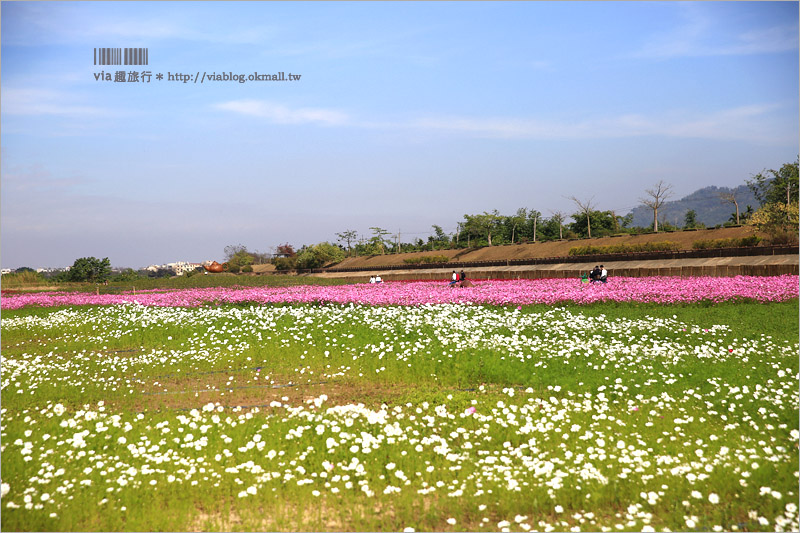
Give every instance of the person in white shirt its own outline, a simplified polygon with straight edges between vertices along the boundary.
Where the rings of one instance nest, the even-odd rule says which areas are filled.
[[[369,283],[372,284],[376,283],[376,281],[375,276],[371,276],[369,280]]]
[[[382,280],[380,276],[378,274],[375,278],[375,283],[382,283]]]
[[[608,272],[604,266],[600,265],[601,272],[600,279],[601,283],[606,283],[607,281]]]

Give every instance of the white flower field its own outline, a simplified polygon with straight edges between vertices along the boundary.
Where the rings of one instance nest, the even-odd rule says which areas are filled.
[[[193,308],[122,305],[5,310],[2,323],[2,530],[195,530],[556,531],[798,531],[798,369],[797,300],[788,302],[663,305],[637,303],[524,307],[450,304],[374,307],[360,304],[210,305]]]

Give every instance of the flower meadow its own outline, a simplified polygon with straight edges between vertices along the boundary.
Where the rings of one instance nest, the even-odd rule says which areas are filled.
[[[388,282],[377,285],[357,284],[334,286],[302,285],[287,287],[269,287],[247,288],[242,287],[190,289],[170,291],[155,290],[100,295],[76,292],[58,292],[11,295],[3,298],[2,309],[7,310],[33,305],[45,307],[71,305],[106,305],[134,303],[150,306],[180,306],[193,307],[211,302],[222,303],[354,303],[372,305],[416,305],[453,303],[464,304],[513,305],[613,302],[648,302],[668,304],[704,301],[717,302],[741,299],[750,299],[763,302],[782,301],[798,297],[798,276],[785,275],[770,277],[740,276],[730,278],[708,277],[689,278],[669,277],[635,278],[612,278],[609,283],[583,284],[575,279],[476,280],[474,287],[450,288],[444,282]]]
[[[234,530],[515,531],[790,531],[798,530],[798,393],[797,276],[774,279],[734,278],[726,285],[704,280],[665,281],[661,291],[681,305],[662,305],[657,287],[646,290],[627,279],[629,301],[615,285],[578,287],[599,304],[542,303],[569,285],[482,281],[475,288],[449,291],[431,283],[388,283],[382,286],[292,288],[274,294],[268,290],[213,290],[122,295],[128,302],[81,300],[82,295],[48,295],[16,309],[15,297],[3,298],[0,431],[2,529],[7,530]],[[464,301],[421,302],[426,292]]]

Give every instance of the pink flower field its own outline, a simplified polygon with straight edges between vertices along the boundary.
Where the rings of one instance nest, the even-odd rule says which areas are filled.
[[[786,275],[771,277],[740,276],[731,278],[711,277],[688,278],[668,277],[636,278],[614,278],[606,284],[584,284],[575,279],[499,280],[477,281],[472,288],[449,288],[446,282],[387,282],[379,285],[359,284],[336,286],[303,286],[272,288],[211,288],[145,292],[99,295],[75,292],[59,292],[10,295],[2,298],[2,310],[18,309],[25,306],[108,305],[135,303],[147,306],[192,307],[209,304],[249,302],[259,304],[288,303],[324,303],[382,305],[469,304],[507,305],[612,302],[688,303],[702,301],[720,302],[741,299],[748,299],[763,302],[784,301],[798,297],[798,275]]]

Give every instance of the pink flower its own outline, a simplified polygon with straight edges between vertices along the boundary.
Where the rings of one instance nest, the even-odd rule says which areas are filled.
[[[519,311],[523,305],[538,304],[554,305],[564,303],[590,304],[596,302],[645,302],[669,304],[709,301],[718,302],[740,299],[749,299],[761,302],[776,302],[798,298],[798,275],[783,275],[770,277],[740,276],[729,278],[700,277],[696,278],[661,277],[639,278],[615,278],[615,283],[604,287],[602,291],[586,291],[577,280],[566,279],[494,280],[476,280],[469,290],[450,291],[440,283],[427,281],[383,283],[380,292],[367,284],[332,286],[256,287],[209,288],[201,289],[137,291],[136,295],[129,293],[97,295],[93,293],[62,292],[17,294],[4,294],[0,303],[2,309],[9,310],[31,305],[45,307],[71,305],[101,305],[138,304],[148,306],[193,307],[211,304],[249,303],[258,304],[287,303],[316,303],[384,305],[466,304],[481,305],[516,305]]]
[[[476,408],[474,406],[470,406],[472,407],[467,408],[465,412],[466,415],[471,415],[475,413],[476,412]]]

